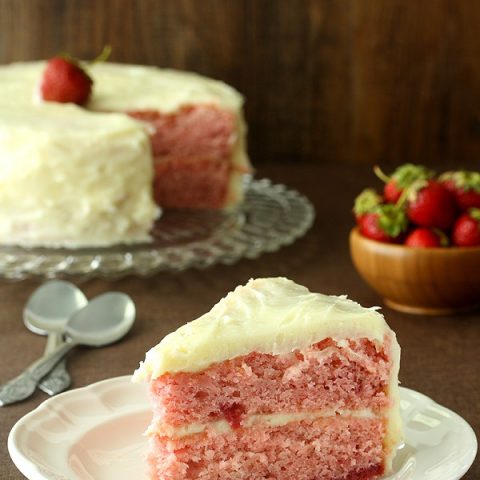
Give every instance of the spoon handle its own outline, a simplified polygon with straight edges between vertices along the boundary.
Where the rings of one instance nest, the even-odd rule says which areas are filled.
[[[71,384],[71,378],[66,368],[66,360],[62,359],[55,366],[40,382],[38,385],[38,388],[50,396],[56,395],[68,389]]]
[[[53,331],[47,333],[47,339],[44,352],[44,355],[47,355],[51,353],[56,350],[57,347],[62,343],[63,343],[62,335],[61,333],[53,332]]]
[[[66,359],[62,358],[46,376],[42,378],[38,385],[38,388],[51,396],[55,395],[66,390],[71,385],[71,378],[66,367]],[[44,354],[47,355],[56,349],[59,345],[63,343],[62,334],[52,332],[48,334],[47,343]]]
[[[54,351],[50,354],[41,358],[32,364],[22,373],[7,383],[0,387],[0,407],[23,400],[32,395],[38,383],[58,362],[67,352],[75,346],[75,343],[70,341],[62,344]]]

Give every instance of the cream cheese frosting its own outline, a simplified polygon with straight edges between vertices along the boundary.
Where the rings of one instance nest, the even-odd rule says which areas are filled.
[[[337,410],[329,408],[317,411],[307,412],[264,414],[256,414],[250,415],[242,420],[242,427],[247,428],[260,424],[270,427],[280,427],[294,422],[313,421],[322,418],[335,417],[340,415],[348,417],[367,418],[383,417],[369,409],[363,409],[355,410],[345,409]],[[146,435],[164,435],[173,438],[179,438],[204,432],[210,430],[219,433],[227,433],[234,430],[226,420],[219,420],[207,423],[194,423],[175,427],[163,424],[152,424],[146,431]]]
[[[62,105],[63,114],[59,115],[57,105],[44,105],[40,108],[16,106],[12,108],[0,105],[0,243],[33,246],[39,245],[77,247],[148,241],[150,227],[160,212],[152,199],[152,185],[153,171],[149,137],[143,125],[121,114],[94,114],[73,105]]]
[[[244,286],[239,286],[213,307],[211,311],[166,336],[159,344],[147,352],[145,360],[134,374],[134,381],[156,378],[165,373],[202,371],[211,364],[253,352],[280,354],[307,347],[327,337],[338,339],[367,337],[382,343],[386,333],[391,332],[382,315],[374,308],[365,308],[344,296],[330,296],[314,293],[286,278],[261,278],[251,280]]]

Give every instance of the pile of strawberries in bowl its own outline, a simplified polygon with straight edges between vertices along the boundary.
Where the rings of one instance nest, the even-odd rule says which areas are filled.
[[[354,213],[359,231],[365,237],[382,242],[402,244],[407,246],[428,248],[453,246],[466,247],[480,246],[480,172],[472,171],[449,171],[437,176],[434,171],[420,165],[405,164],[397,168],[389,177],[383,173],[378,166],[374,168],[375,173],[385,183],[382,196],[373,189],[366,189],[355,198]]]

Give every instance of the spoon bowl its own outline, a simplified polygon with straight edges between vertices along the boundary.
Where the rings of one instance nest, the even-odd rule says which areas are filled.
[[[44,335],[50,332],[62,333],[66,323],[73,313],[87,305],[88,301],[83,292],[71,283],[60,280],[53,280],[45,283],[36,290],[28,300],[23,312],[23,318],[26,326],[35,333]]]
[[[73,314],[66,325],[64,331],[67,337],[75,343],[95,347],[99,347],[113,343],[122,338],[129,331],[133,324],[135,319],[135,306],[133,301],[128,295],[118,292],[108,292],[95,298],[84,307]]]

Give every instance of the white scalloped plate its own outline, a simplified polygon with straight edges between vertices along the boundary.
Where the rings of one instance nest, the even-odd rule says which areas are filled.
[[[146,446],[146,439],[142,434],[146,429],[151,416],[144,386],[132,384],[128,375],[103,381],[53,397],[19,420],[10,433],[8,441],[9,452],[18,469],[30,480],[142,480],[147,478],[144,472],[143,453]],[[387,480],[459,480],[468,469],[476,456],[477,441],[473,430],[460,416],[436,403],[426,396],[409,389],[401,388],[401,410],[405,425],[406,439],[405,445],[399,451],[394,462],[394,472]]]

